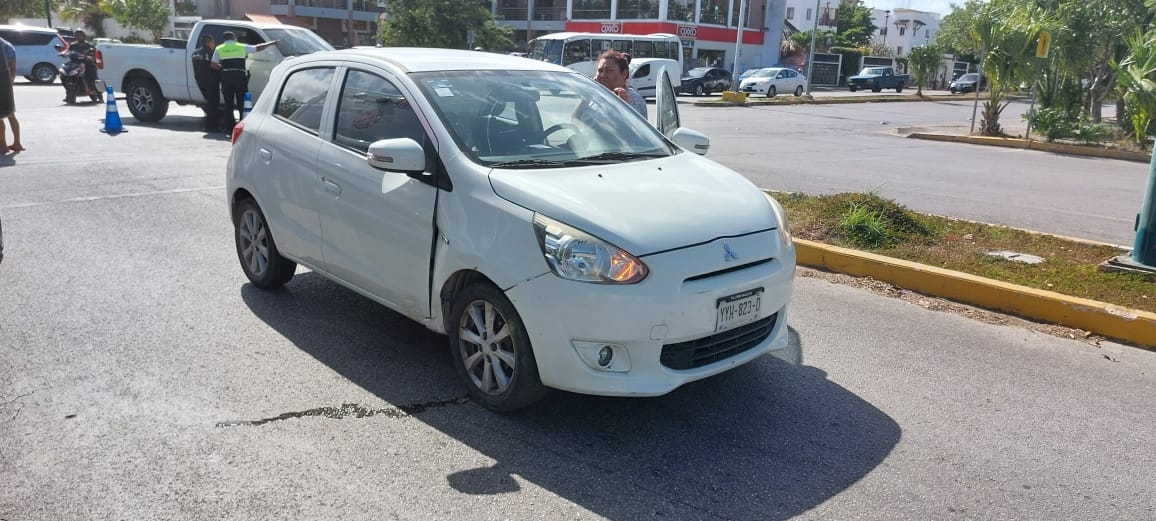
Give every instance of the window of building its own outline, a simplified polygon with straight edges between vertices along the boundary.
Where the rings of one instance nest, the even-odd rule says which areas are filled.
[[[898,55],[902,55],[903,53],[903,47],[901,46],[897,46],[897,49],[896,54]]]
[[[899,36],[904,36],[905,34],[906,27],[900,27],[899,30]]]
[[[806,11],[806,16],[805,20],[810,21],[812,18],[812,8],[807,8]]]
[[[792,7],[787,7],[786,12],[786,17],[789,21],[794,19],[794,8]]]

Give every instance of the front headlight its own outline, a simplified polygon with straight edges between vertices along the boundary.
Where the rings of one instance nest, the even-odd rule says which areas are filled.
[[[775,198],[764,192],[764,194],[768,200],[779,223],[778,231],[784,247],[791,247],[793,242],[785,210]]]
[[[648,275],[648,268],[643,262],[625,251],[598,238],[545,216],[535,213],[534,228],[538,241],[548,265],[555,274],[565,279],[583,282],[603,284],[633,284],[642,280]]]

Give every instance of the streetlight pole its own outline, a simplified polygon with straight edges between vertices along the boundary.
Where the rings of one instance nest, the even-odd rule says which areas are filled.
[[[818,13],[821,0],[816,0],[815,14],[808,60],[807,71],[806,76],[807,80],[806,85],[806,94],[810,96],[810,88],[812,81],[812,75],[818,24]]]
[[[740,90],[739,75],[740,75],[739,66],[744,20],[744,14],[748,4],[748,0],[740,0],[740,7],[734,56],[732,72],[732,77],[731,92],[737,92]]]
[[[886,42],[888,30],[888,25],[890,14],[890,10],[885,10],[885,23],[881,31],[883,36],[882,43],[885,48],[886,46]]]

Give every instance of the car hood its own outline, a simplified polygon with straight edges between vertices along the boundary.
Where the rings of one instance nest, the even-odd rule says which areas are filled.
[[[689,152],[684,152],[668,158],[575,168],[530,170],[493,169],[489,177],[493,189],[498,196],[526,208],[587,232],[639,256],[707,242],[722,237],[741,235],[777,227],[776,217],[764,194],[746,178],[718,164]]]

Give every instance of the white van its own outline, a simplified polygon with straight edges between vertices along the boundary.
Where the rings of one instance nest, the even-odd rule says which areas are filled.
[[[682,75],[678,61],[664,58],[638,58],[631,60],[629,67],[629,82],[643,97],[652,98],[656,96],[656,89],[657,79],[661,77],[661,71],[666,70],[677,93],[681,83],[680,79]]]

